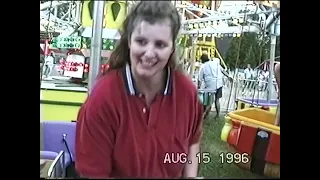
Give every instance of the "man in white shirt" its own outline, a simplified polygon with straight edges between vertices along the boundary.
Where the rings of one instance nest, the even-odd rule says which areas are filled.
[[[245,78],[246,79],[251,79],[253,75],[253,69],[252,69],[250,64],[247,64],[247,68],[244,70]]]
[[[214,93],[214,100],[215,104],[216,114],[215,118],[218,118],[220,115],[220,103],[219,101],[222,96],[223,79],[223,75],[227,76],[229,79],[229,76],[220,65],[220,60],[217,58],[213,58],[211,62],[207,54],[203,54],[201,57],[201,60],[203,64],[200,70],[198,80],[199,80],[199,84],[197,85],[203,84],[203,89],[210,92]],[[211,105],[209,105],[204,107],[205,109],[205,118],[209,113],[211,109]]]
[[[245,80],[245,85],[242,91],[243,94],[246,88],[250,88],[250,85],[254,83],[251,81],[253,78],[253,69],[252,69],[250,64],[247,64],[247,67],[244,71],[245,78],[244,82]]]

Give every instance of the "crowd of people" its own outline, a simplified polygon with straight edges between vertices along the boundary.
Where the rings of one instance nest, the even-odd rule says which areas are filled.
[[[212,93],[215,95],[212,97],[215,106],[216,114],[215,118],[218,118],[220,114],[220,103],[219,101],[222,96],[222,88],[224,84],[223,81],[223,75],[227,77],[230,81],[232,79],[228,74],[222,67],[218,58],[212,58],[211,61],[205,52],[201,57],[202,65],[199,72],[198,81],[198,89],[204,90],[206,92]],[[280,125],[280,63],[277,63],[275,67],[275,71],[274,75],[277,85],[276,89],[278,93],[279,102],[276,115],[275,125]],[[244,71],[245,80],[246,79],[242,93],[248,87],[256,85],[254,80],[255,72],[249,63]],[[264,72],[266,71],[259,70],[258,78],[262,81],[267,81],[270,75],[269,72]],[[205,119],[211,110],[211,104],[204,105],[205,113]],[[260,81],[257,86],[260,88]],[[266,84],[265,87],[262,88],[266,88]]]
[[[244,76],[240,79],[244,80],[242,94],[247,89],[252,89],[256,88],[259,91],[266,91],[268,86],[268,82],[269,76],[270,76],[269,71],[258,69],[252,69],[250,64],[247,64],[247,66],[244,70],[243,75]],[[272,74],[271,74],[272,76],[274,75]]]

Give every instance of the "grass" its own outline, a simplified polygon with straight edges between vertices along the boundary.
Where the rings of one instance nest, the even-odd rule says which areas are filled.
[[[212,112],[204,123],[204,132],[202,142],[202,152],[206,152],[210,153],[211,162],[207,164],[200,164],[200,172],[199,176],[209,178],[245,178],[260,178],[258,179],[265,178],[255,174],[254,174],[249,171],[240,168],[234,164],[222,164],[220,160],[219,154],[223,152],[225,153],[229,151],[228,150],[224,141],[222,141],[220,137],[222,128],[224,124],[224,117],[218,120],[214,120]]]

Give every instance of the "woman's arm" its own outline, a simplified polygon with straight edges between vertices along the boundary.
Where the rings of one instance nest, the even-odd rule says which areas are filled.
[[[96,87],[90,95],[85,103],[80,110],[78,115],[76,129],[76,146],[75,144],[76,159],[75,163],[76,169],[80,177],[89,178],[109,178],[112,171],[112,154],[113,152],[116,127],[116,116],[108,102],[106,95],[106,88],[102,87],[97,81]]]
[[[227,70],[223,69],[223,68],[220,64],[220,71],[221,71],[223,75],[227,77],[229,81],[232,81],[232,77],[230,77],[228,72],[225,71]]]
[[[195,108],[194,119],[194,123],[192,131],[193,135],[190,141],[189,151],[188,156],[188,160],[191,160],[192,163],[190,164],[187,163],[184,170],[184,177],[197,177],[198,175],[198,170],[199,166],[197,154],[200,152],[200,142],[202,135],[203,119],[204,111],[203,107],[197,97],[199,96],[195,95],[197,96],[193,99],[196,99]]]
[[[194,144],[193,144],[189,147],[188,160],[191,160],[192,163],[190,164],[187,163],[184,170],[184,177],[189,178],[193,178],[198,176],[198,169],[199,167],[197,155],[200,151],[200,141]]]
[[[199,71],[198,78],[198,89],[200,89],[201,85],[201,84],[204,80],[203,67],[201,67]]]

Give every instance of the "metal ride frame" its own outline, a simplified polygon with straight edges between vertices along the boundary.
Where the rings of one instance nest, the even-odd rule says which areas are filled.
[[[191,70],[190,74],[193,74],[194,69],[196,45],[203,46],[210,46],[215,47],[214,41],[198,43],[198,37],[210,36],[213,37],[229,36],[238,37],[244,32],[249,32],[262,33],[269,32],[271,36],[271,48],[270,61],[274,61],[274,57],[275,41],[275,33],[281,34],[273,27],[276,22],[280,26],[280,5],[279,1],[223,1],[218,9],[211,7],[207,7],[202,5],[194,4],[188,1],[172,1],[177,8],[182,18],[182,28],[181,35],[186,35],[192,37],[193,47],[193,54],[191,60]],[[48,1],[46,2],[40,2],[40,31],[48,30],[48,33],[58,32],[62,36],[67,36],[77,32],[83,34],[86,30],[92,32],[91,30],[82,27],[80,22],[81,16],[81,9],[82,5],[81,1]],[[193,11],[197,11],[207,16],[205,17],[200,17]],[[127,1],[128,7],[137,1]],[[186,14],[192,15],[193,19],[187,19]],[[270,71],[273,71],[273,67],[270,66]],[[270,25],[272,30],[270,31]]]
[[[255,2],[251,1],[241,1],[235,4],[231,1],[223,2],[218,10],[213,10],[213,8],[199,5],[186,1],[172,1],[175,5],[180,13],[183,20],[182,23],[182,30],[181,34],[196,36],[200,34],[207,34],[215,37],[219,37],[224,34],[239,34],[242,32],[252,32],[261,33],[268,25],[272,21],[279,10],[280,6],[278,1],[276,8],[266,8],[265,1],[259,1]],[[53,2],[48,1],[40,4],[40,30],[44,31],[49,26],[49,32],[58,32],[62,34],[70,34],[81,29],[80,19],[81,15],[81,1],[51,1]],[[207,16],[207,17],[202,18],[195,14],[194,11],[197,11]],[[187,13],[192,15],[194,19],[186,19],[186,15]],[[51,8],[50,18],[48,21],[49,12],[49,8]],[[126,1],[130,4],[135,3],[131,1]],[[254,18],[255,15],[258,15],[258,18]],[[247,25],[241,26],[244,22]],[[270,4],[274,3],[273,0]],[[247,13],[243,12],[247,11]]]

